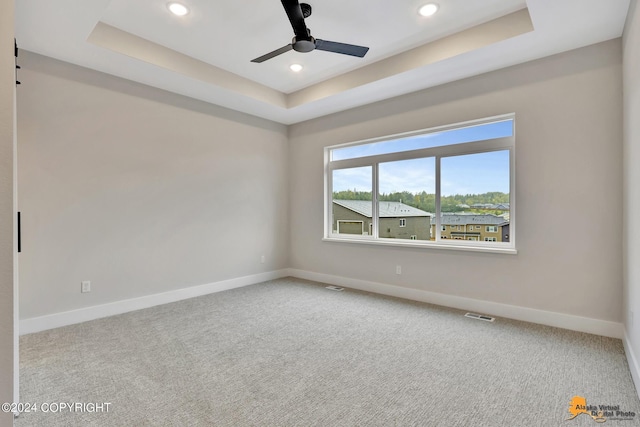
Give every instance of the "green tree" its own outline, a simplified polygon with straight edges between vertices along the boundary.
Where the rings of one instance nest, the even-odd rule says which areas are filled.
[[[471,206],[475,204],[509,204],[509,194],[500,192],[488,192],[481,194],[460,194],[445,196],[441,197],[441,212],[459,212],[464,211],[480,213],[487,213],[502,214],[504,211],[464,208],[459,205],[466,205]],[[435,194],[423,191],[419,193],[414,193],[406,191],[401,192],[385,193],[379,196],[379,201],[388,201],[401,202],[405,204],[431,213],[435,213]],[[346,190],[333,193],[333,198],[339,200],[372,200],[372,192],[367,192],[359,191],[355,190]]]

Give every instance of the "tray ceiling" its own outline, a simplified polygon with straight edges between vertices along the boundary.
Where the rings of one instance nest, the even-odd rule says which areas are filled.
[[[186,16],[178,17],[169,13],[166,0],[60,0],[56,2],[22,0],[16,3],[16,35],[19,48],[285,124],[291,124],[595,43],[621,36],[630,0],[599,1],[591,0],[474,0],[434,0],[440,7],[438,13],[428,19],[418,15],[417,9],[428,1],[349,0],[325,0],[312,4],[313,13],[306,21],[314,37],[371,47],[364,59],[315,50],[306,54],[292,51],[260,64],[249,62],[254,58],[290,43],[293,33],[280,0],[241,2],[234,0],[183,0],[190,10]],[[297,74],[288,69],[294,62],[305,67]]]

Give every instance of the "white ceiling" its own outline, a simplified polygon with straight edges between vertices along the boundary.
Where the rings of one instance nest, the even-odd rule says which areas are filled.
[[[440,6],[439,12],[431,18],[420,17],[416,10],[427,0],[336,0],[309,1],[314,13],[305,21],[316,38],[371,47],[363,59],[321,51],[302,53],[291,51],[261,64],[251,63],[250,60],[290,43],[293,32],[279,0],[182,0],[191,10],[184,18],[168,13],[167,0],[21,0],[16,3],[16,36],[19,48],[286,124],[291,124],[362,105],[621,36],[630,0],[435,0]],[[297,75],[287,68],[293,63],[301,63],[305,68]]]

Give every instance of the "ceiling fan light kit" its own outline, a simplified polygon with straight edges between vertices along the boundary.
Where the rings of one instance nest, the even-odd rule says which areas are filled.
[[[305,18],[311,16],[312,8],[308,3],[301,3],[297,0],[281,0],[283,6],[288,17],[294,32],[294,36],[291,43],[278,49],[252,60],[251,62],[260,63],[292,50],[303,53],[307,53],[316,50],[320,50],[363,58],[369,50],[369,47],[360,46],[337,42],[323,40],[314,38],[305,23]]]

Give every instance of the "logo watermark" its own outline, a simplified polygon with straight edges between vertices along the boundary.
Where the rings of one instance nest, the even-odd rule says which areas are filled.
[[[571,415],[566,421],[574,419],[580,415],[585,415],[590,417],[597,423],[603,423],[608,420],[627,421],[632,421],[636,418],[636,413],[632,411],[626,411],[621,409],[620,405],[603,404],[595,405],[588,405],[585,397],[579,396],[575,396],[570,400],[568,411]]]

